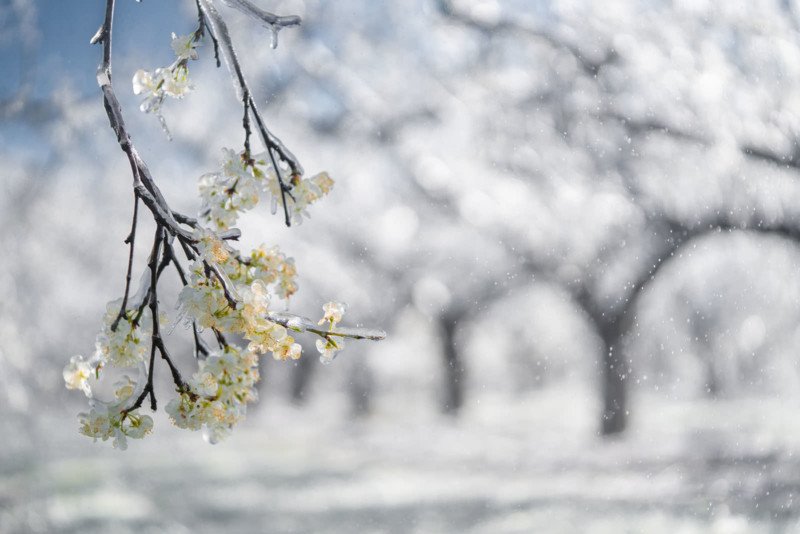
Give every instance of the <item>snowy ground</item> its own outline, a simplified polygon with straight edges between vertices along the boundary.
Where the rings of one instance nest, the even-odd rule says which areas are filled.
[[[639,397],[632,429],[624,440],[602,442],[594,436],[594,397],[585,389],[562,387],[517,397],[485,394],[457,422],[431,413],[430,406],[403,405],[401,399],[382,399],[370,419],[353,422],[344,417],[344,407],[326,395],[302,411],[270,399],[228,440],[217,446],[205,445],[199,434],[179,431],[157,417],[157,433],[123,453],[76,435],[74,419],[41,418],[32,442],[0,452],[0,532],[451,532],[732,533],[800,531],[800,506],[794,502],[800,487],[800,423],[796,406],[774,400],[682,403]]]

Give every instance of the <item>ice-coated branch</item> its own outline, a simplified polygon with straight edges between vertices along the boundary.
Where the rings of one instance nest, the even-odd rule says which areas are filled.
[[[258,378],[258,357],[270,351],[277,360],[299,359],[303,347],[285,332],[285,327],[323,337],[316,341],[322,363],[329,363],[344,346],[342,338],[383,340],[383,331],[336,327],[344,312],[344,303],[330,302],[324,305],[323,329],[307,319],[285,314],[273,314],[269,309],[271,295],[287,300],[297,289],[295,263],[276,248],[259,247],[246,259],[227,243],[238,240],[242,233],[224,220],[213,229],[204,227],[198,220],[172,210],[132,142],[112,82],[112,35],[115,0],[107,0],[103,23],[90,42],[103,44],[103,58],[96,75],[109,123],[131,168],[134,203],[130,231],[124,242],[129,245],[123,298],[109,307],[92,357],[74,356],[63,370],[67,388],[81,390],[90,398],[91,412],[79,414],[81,433],[96,439],[114,438],[114,447],[126,448],[126,438],[141,439],[153,429],[152,417],[138,413],[146,399],[154,412],[157,407],[154,380],[157,353],[170,370],[177,394],[164,408],[174,423],[181,428],[202,429],[212,444],[228,434],[233,425],[244,416],[246,405],[257,397],[253,387]],[[279,185],[287,225],[291,224],[286,198],[296,202],[295,211],[298,215],[309,202],[306,197],[328,193],[334,182],[324,172],[303,181],[302,169],[291,153],[268,130],[247,85],[225,24],[210,0],[195,0],[198,11],[198,25],[193,35],[174,37],[172,45],[179,60],[175,64],[185,70],[187,59],[196,59],[195,45],[206,34],[215,42],[215,56],[221,50],[232,75],[243,106],[242,125],[245,131],[245,151],[232,159],[254,178],[271,177],[263,156],[251,156],[251,125],[256,124]],[[159,279],[172,263],[183,287],[179,299],[181,315],[192,327],[197,371],[186,382],[170,355],[163,335],[158,289]],[[131,291],[140,203],[150,211],[155,223],[155,234],[146,267],[135,295]],[[121,370],[139,366],[139,376],[135,382],[126,374],[115,385],[114,400],[107,402],[94,397],[89,380],[98,380],[105,365]],[[300,23],[297,17],[277,17],[244,0],[228,4],[243,10],[278,29]],[[202,329],[211,330],[220,347],[213,351],[202,338]],[[179,244],[192,268],[191,277],[175,254],[175,243]],[[281,173],[291,172],[291,185],[307,196],[294,198]],[[133,89],[149,84],[147,71],[137,71]],[[240,336],[251,343],[244,348],[228,342],[226,335]],[[231,185],[225,183],[221,195],[234,196],[241,175]]]
[[[238,10],[256,20],[266,27],[270,31],[271,37],[271,47],[276,49],[277,45],[278,32],[285,27],[296,26],[301,24],[301,17],[292,15],[290,16],[280,16],[266,11],[260,8],[248,0],[221,0],[228,6]]]
[[[197,0],[195,1],[198,15],[198,27],[195,33],[195,39],[199,41],[206,33],[206,23],[204,15]],[[210,32],[208,32],[210,39],[212,40],[216,65],[219,69],[221,65],[219,54],[219,44],[214,35]]]
[[[243,105],[244,109],[242,123],[245,134],[244,146],[245,156],[249,158],[251,155],[251,150],[250,139],[252,132],[251,133],[249,100],[249,92],[245,91],[243,98]]]
[[[136,399],[133,404],[124,410],[123,414],[129,413],[139,408],[145,399],[149,394],[151,410],[156,411],[157,405],[153,385],[155,356],[158,346],[154,335],[151,339],[150,353],[146,385]],[[157,284],[158,276],[157,272],[158,258],[163,238],[163,231],[161,226],[157,226],[152,249],[148,261],[149,278],[150,282],[148,288],[146,301],[153,310],[153,302],[157,300]],[[157,313],[154,316],[154,322],[157,323]],[[155,304],[156,311],[157,312],[157,304]]]
[[[385,339],[386,333],[382,330],[357,327],[343,327],[335,326],[328,330],[322,328],[316,323],[305,317],[293,314],[281,312],[271,312],[268,316],[269,320],[287,328],[299,332],[309,332],[324,337],[328,336],[349,338],[353,339],[379,341]]]
[[[97,73],[97,80],[104,97],[104,105],[110,124],[116,135],[120,147],[128,158],[133,176],[135,193],[151,211],[159,224],[165,226],[170,233],[191,239],[191,234],[181,227],[153,179],[146,165],[139,155],[134,146],[125,125],[120,105],[113,88],[112,81],[112,61],[111,57],[113,28],[113,17],[115,6],[115,0],[107,0],[105,17],[103,25],[92,38],[90,42],[94,43],[103,42],[103,59]]]
[[[135,239],[137,226],[139,199],[138,195],[134,193],[134,208],[133,212],[131,230],[125,241],[129,246],[129,253],[126,276],[125,288],[122,303],[117,317],[111,327],[112,331],[116,330],[118,323],[126,313],[130,290],[130,286],[132,274],[133,260],[135,245]]]
[[[225,4],[238,10],[250,16],[268,26],[281,28],[300,25],[302,21],[300,17],[295,15],[281,16],[268,12],[260,8],[248,0],[222,0]]]
[[[283,143],[268,129],[258,108],[246,81],[226,24],[224,20],[216,9],[212,0],[196,0],[208,23],[208,28],[210,32],[218,41],[227,66],[231,74],[237,96],[249,111],[256,123],[262,141],[270,156],[274,160],[273,152],[278,155],[278,158],[288,166],[292,175],[299,176],[303,174],[303,169],[299,162]],[[286,225],[290,227],[291,223],[286,197],[289,187],[285,184],[281,175],[279,166],[275,165],[275,170],[281,191]]]

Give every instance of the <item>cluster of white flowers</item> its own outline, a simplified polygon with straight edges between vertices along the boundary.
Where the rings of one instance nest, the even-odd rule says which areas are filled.
[[[330,364],[338,352],[344,349],[344,342],[342,338],[335,339],[333,335],[329,335],[322,339],[316,340],[316,349],[321,353],[320,360],[323,364]],[[323,305],[324,317],[317,323],[321,325],[328,323],[328,330],[332,331],[335,327],[341,321],[347,306],[343,303],[331,301]]]
[[[203,429],[204,437],[211,443],[215,443],[228,435],[235,424],[244,418],[247,404],[257,399],[257,393],[253,386],[259,380],[258,363],[258,354],[248,349],[243,350],[233,345],[227,345],[223,351],[213,353],[199,363],[199,368],[188,384],[189,390],[181,392],[179,396],[168,403],[166,410],[174,424],[181,428],[196,430]]]
[[[261,192],[271,194],[272,210],[274,214],[282,200],[279,180],[266,152],[254,155],[225,148],[220,170],[200,177],[199,186],[202,203],[200,214],[204,220],[218,230],[230,229],[237,222],[239,214],[254,207],[258,203]],[[321,173],[309,178],[293,176],[287,185],[289,189],[285,197],[290,204],[290,213],[295,224],[301,223],[304,215],[308,219],[307,207],[330,192],[335,182],[325,173]]]
[[[160,114],[160,108],[166,96],[181,99],[194,88],[189,80],[188,61],[198,59],[196,48],[197,44],[194,34],[179,36],[172,33],[172,47],[176,55],[176,60],[169,66],[149,71],[141,69],[136,71],[132,80],[134,94],[145,96],[139,107],[142,112],[156,114],[163,123],[163,119]]]
[[[88,399],[90,411],[79,414],[80,432],[96,440],[113,440],[114,448],[127,449],[128,439],[141,439],[153,430],[153,418],[138,412],[149,394],[152,410],[156,407],[154,384],[154,360],[157,352],[170,368],[177,395],[165,408],[175,426],[202,431],[211,444],[227,436],[235,424],[245,417],[247,404],[257,399],[258,359],[269,351],[276,360],[298,360],[303,350],[290,333],[306,331],[321,336],[317,344],[323,363],[329,363],[343,347],[342,336],[365,338],[363,332],[335,328],[344,315],[345,305],[333,301],[323,305],[325,330],[306,318],[269,309],[276,299],[287,300],[298,291],[296,264],[276,247],[259,246],[246,256],[231,247],[225,239],[236,239],[240,233],[233,228],[241,213],[257,205],[262,194],[270,197],[273,214],[284,203],[289,223],[299,224],[308,216],[308,207],[330,192],[335,182],[324,172],[305,179],[283,153],[276,163],[274,152],[250,153],[249,124],[244,125],[248,135],[243,152],[225,149],[219,171],[200,176],[201,224],[172,211],[177,222],[159,217],[160,210],[172,212],[150,183],[149,188],[159,206],[148,205],[154,215],[157,231],[140,292],[128,302],[134,251],[133,232],[129,241],[131,253],[124,299],[109,303],[92,357],[73,356],[62,372],[67,388],[81,390]],[[138,69],[132,78],[133,92],[143,98],[139,109],[157,116],[165,132],[170,136],[160,109],[167,97],[180,99],[194,89],[189,79],[188,61],[198,59],[197,46],[206,29],[204,17],[195,33],[183,36],[172,35],[171,45],[176,57],[171,65],[150,71]],[[158,287],[160,273],[172,262],[184,284],[178,298],[178,314],[193,327],[198,368],[188,381],[183,379],[161,336],[167,320],[159,311]],[[109,382],[118,376],[112,400],[98,398],[103,389],[93,387],[102,376]],[[105,73],[110,72],[110,28],[93,39],[105,38]],[[189,263],[187,272],[172,250],[175,238],[183,248]],[[213,352],[202,338],[204,329],[212,329],[220,348]],[[244,349],[228,342],[227,335],[248,341]],[[109,108],[109,118],[117,131],[123,128]],[[246,111],[261,118],[245,99]],[[227,39],[224,43],[235,61],[235,55]],[[138,373],[134,380],[126,373],[133,369]],[[249,89],[241,82],[243,94],[249,95]],[[384,336],[379,332],[369,338],[380,339]],[[194,230],[190,237],[184,230],[190,227]],[[174,224],[186,226],[178,232]]]
[[[247,269],[247,275],[253,278],[262,280],[268,284],[273,284],[273,290],[277,296],[283,299],[287,299],[297,292],[298,286],[296,281],[297,271],[293,258],[287,257],[276,246],[269,248],[262,246],[253,250],[248,260]]]
[[[152,332],[152,320],[149,308],[142,309],[141,313],[137,310],[126,310],[117,321],[122,302],[120,299],[108,303],[101,331],[97,335],[94,354],[88,359],[80,355],[73,356],[62,372],[68,389],[81,389],[87,396],[92,397],[88,380],[93,376],[99,378],[100,370],[106,365],[124,368],[137,366],[147,358],[150,348],[149,340]]]
[[[288,358],[299,359],[301,352],[301,348],[288,333],[286,327],[270,320],[270,289],[263,280],[257,279],[247,284],[241,282],[234,285],[239,298],[236,307],[232,307],[230,302],[225,297],[223,287],[215,275],[207,276],[202,263],[193,265],[190,283],[181,290],[179,298],[181,313],[195,322],[201,328],[212,328],[222,333],[239,334],[250,342],[247,349],[259,354],[272,352],[275,359],[284,360]]]
[[[219,230],[227,229],[235,225],[240,213],[252,208],[258,203],[260,191],[264,189],[263,183],[276,179],[272,168],[267,166],[264,154],[249,157],[245,152],[239,153],[225,147],[221,170],[203,175],[199,180],[200,195],[202,200],[201,215],[207,222]]]
[[[124,407],[140,386],[126,374],[115,385],[115,399],[109,402],[96,398],[90,384],[90,379],[99,379],[102,369],[107,366],[119,368],[138,368],[142,385],[146,359],[150,350],[150,341],[152,333],[152,317],[148,308],[127,310],[119,317],[122,303],[121,299],[108,303],[101,332],[97,335],[94,354],[88,359],[80,355],[73,356],[62,372],[67,389],[81,389],[90,400],[91,412],[79,414],[80,432],[85,435],[105,441],[113,437],[115,447],[127,448],[127,438],[140,439],[151,431],[153,423],[151,418],[135,411],[125,412]]]
[[[122,303],[121,299],[108,303],[102,330],[97,336],[95,353],[102,363],[109,363],[117,367],[134,367],[147,358],[150,348],[149,340],[152,332],[152,318],[149,308],[143,308],[140,313],[136,310],[126,310],[122,317],[116,322]]]
[[[326,172],[322,172],[308,178],[294,175],[290,181],[287,201],[292,224],[297,225],[301,224],[304,218],[310,218],[307,207],[329,193],[332,189],[334,182]],[[281,205],[282,199],[279,183],[275,180],[268,183],[268,191],[271,196],[271,210],[273,214],[277,212],[278,206]]]
[[[278,360],[299,359],[302,349],[283,324],[275,321],[269,307],[274,298],[287,298],[297,290],[295,263],[276,248],[258,247],[245,258],[211,230],[198,228],[194,235],[198,257],[191,266],[189,280],[178,297],[181,314],[201,328],[213,328],[221,333],[241,336],[250,343],[243,349],[228,343],[199,362],[199,367],[190,380],[178,387],[178,396],[170,401],[166,409],[175,425],[181,428],[201,430],[208,442],[215,443],[229,434],[234,425],[245,416],[247,404],[258,397],[254,387],[259,378],[258,361],[260,355],[269,352]],[[153,421],[149,416],[140,414],[133,399],[142,397],[147,373],[146,358],[152,345],[152,319],[149,308],[127,310],[120,316],[121,300],[109,303],[94,355],[88,360],[80,356],[73,357],[63,371],[67,388],[83,390],[90,399],[91,411],[79,414],[81,433],[97,440],[113,439],[114,447],[127,448],[127,438],[140,439],[152,431]],[[335,328],[345,313],[345,304],[329,301],[323,307],[324,315],[318,324],[329,327],[317,344],[322,363],[329,363],[344,345]],[[139,379],[135,381],[126,376],[116,384],[115,398],[107,403],[94,397],[89,383],[105,365],[121,368],[139,367]],[[224,277],[236,295],[234,304],[227,299],[220,276]]]
[[[115,384],[115,400],[111,402],[103,402],[92,398],[90,412],[79,413],[80,433],[93,438],[95,442],[99,439],[106,441],[113,438],[113,446],[123,450],[127,449],[127,438],[141,439],[152,431],[153,421],[149,415],[140,414],[137,410],[125,411],[124,407],[138,390],[137,384],[126,375]]]
[[[278,246],[268,247],[263,244],[252,251],[249,256],[243,257],[238,251],[231,247],[214,232],[203,228],[198,228],[194,233],[201,259],[212,264],[217,265],[233,284],[250,286],[254,281],[259,280],[269,287],[271,293],[282,299],[288,299],[298,290],[297,277],[297,270],[294,260],[282,253]]]
[[[301,348],[287,332],[285,327],[269,319],[271,296],[286,298],[296,290],[294,263],[276,249],[257,248],[248,259],[244,259],[211,231],[200,229],[195,233],[198,250],[204,263],[196,262],[192,265],[189,283],[182,290],[179,296],[181,313],[202,328],[212,328],[221,332],[241,335],[250,342],[248,350],[258,353],[272,352],[274,357],[281,360],[299,358]],[[223,285],[216,274],[208,271],[208,265],[216,265],[236,292],[237,302],[234,308],[225,295]]]

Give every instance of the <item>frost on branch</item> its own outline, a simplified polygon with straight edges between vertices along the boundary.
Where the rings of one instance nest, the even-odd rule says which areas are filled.
[[[278,32],[284,27],[300,25],[301,21],[300,17],[296,16],[278,16],[263,10],[247,0],[222,0],[226,5],[240,11],[256,20],[269,30],[270,34],[270,45],[273,49],[277,48],[278,42]]]
[[[103,44],[103,60],[97,75],[110,123],[132,168],[134,201],[131,229],[126,241],[129,252],[123,297],[109,303],[91,357],[73,356],[63,370],[66,388],[83,391],[88,400],[90,411],[79,413],[79,432],[96,440],[112,440],[114,446],[125,450],[129,439],[141,439],[153,430],[153,418],[140,412],[147,399],[152,410],[158,408],[153,378],[159,359],[171,373],[175,394],[165,406],[171,420],[179,428],[202,430],[206,440],[214,444],[229,434],[236,423],[245,417],[247,405],[257,399],[258,359],[267,352],[280,361],[300,359],[302,350],[294,335],[303,334],[318,336],[317,346],[326,364],[343,348],[343,337],[378,340],[386,337],[382,331],[339,327],[345,306],[332,301],[323,306],[324,315],[318,323],[294,314],[272,309],[279,300],[284,310],[298,289],[296,264],[277,247],[263,245],[245,254],[229,245],[242,233],[234,227],[241,213],[256,206],[262,195],[269,196],[275,213],[281,205],[287,226],[308,218],[308,207],[331,191],[334,181],[324,172],[306,179],[299,163],[278,138],[268,130],[244,78],[224,22],[210,0],[198,0],[198,28],[190,35],[171,38],[176,61],[170,66],[150,71],[138,70],[133,78],[134,93],[145,96],[140,109],[157,115],[165,128],[159,109],[166,97],[181,98],[192,89],[188,76],[188,61],[198,59],[197,46],[205,35],[212,39],[216,57],[220,45],[237,76],[235,85],[243,104],[244,150],[223,149],[222,168],[199,178],[201,205],[199,221],[171,209],[126,130],[120,105],[114,93],[111,74],[111,43],[115,0],[107,0],[105,22],[91,42]],[[131,292],[140,203],[149,210],[157,226],[138,292]],[[184,380],[165,342],[171,324],[184,324],[194,343],[195,371]],[[162,272],[173,267],[182,285],[177,304],[178,316],[171,320],[161,308],[158,291]],[[254,13],[277,28],[299,24],[299,18],[275,16],[259,10],[244,0],[228,3]],[[255,123],[263,145],[261,153],[251,150],[251,121]],[[101,396],[95,386],[104,381],[114,381],[113,395]],[[243,347],[230,341],[229,337],[245,341]]]

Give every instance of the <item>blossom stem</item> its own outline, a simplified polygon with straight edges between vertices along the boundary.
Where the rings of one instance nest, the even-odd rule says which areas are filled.
[[[214,328],[213,327],[213,331],[220,347],[222,349],[229,345],[225,337],[218,329]]]

